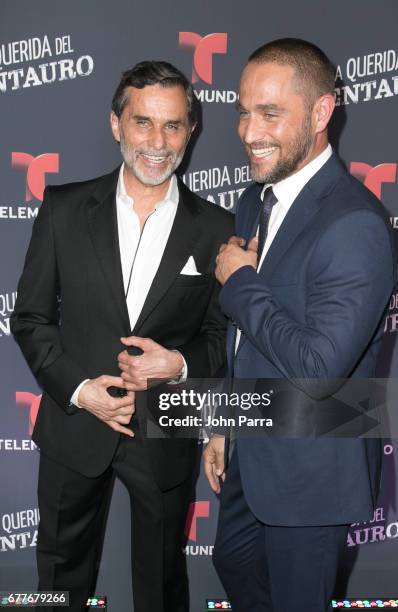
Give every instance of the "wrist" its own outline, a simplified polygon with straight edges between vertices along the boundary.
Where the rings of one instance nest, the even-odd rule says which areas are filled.
[[[170,378],[173,380],[181,378],[184,370],[184,363],[185,365],[184,359],[182,355],[179,351],[175,349],[171,349],[170,351],[172,358],[172,364],[173,372]]]
[[[188,375],[188,367],[185,359],[183,355],[176,349],[171,349],[171,352],[178,354],[182,361],[182,368],[180,368],[176,375],[171,378],[168,380],[168,384],[172,385],[175,384],[181,384],[186,382]]]
[[[73,394],[71,399],[71,403],[75,406],[80,409],[83,408],[81,394],[83,388],[90,379],[84,379],[78,386],[75,390]]]

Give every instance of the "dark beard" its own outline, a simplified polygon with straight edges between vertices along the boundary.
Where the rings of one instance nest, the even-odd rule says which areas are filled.
[[[311,118],[307,117],[302,129],[293,142],[290,155],[280,160],[271,171],[265,174],[261,174],[258,172],[251,166],[251,176],[253,180],[259,183],[274,184],[286,178],[295,172],[300,164],[307,156],[312,144],[312,135],[310,129],[310,124]]]

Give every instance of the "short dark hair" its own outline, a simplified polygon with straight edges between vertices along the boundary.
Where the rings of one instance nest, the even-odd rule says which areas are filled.
[[[291,66],[294,69],[299,93],[303,94],[309,104],[312,106],[316,99],[320,96],[327,93],[334,95],[335,77],[335,68],[332,63],[323,51],[312,43],[301,39],[293,38],[282,38],[270,42],[263,45],[254,51],[248,59],[248,62],[262,63],[272,63]]]
[[[178,86],[182,87],[186,95],[188,108],[188,119],[191,126],[195,124],[197,117],[197,101],[191,84],[182,72],[168,62],[151,60],[152,61],[142,61],[123,73],[121,80],[116,90],[112,100],[112,109],[118,118],[120,118],[128,99],[127,89],[131,86],[142,90],[145,86],[158,84],[164,87],[171,87]]]

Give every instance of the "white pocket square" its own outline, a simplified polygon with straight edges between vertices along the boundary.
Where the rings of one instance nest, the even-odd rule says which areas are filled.
[[[201,273],[197,270],[195,262],[193,256],[190,256],[181,271],[180,274],[185,275],[201,275]]]

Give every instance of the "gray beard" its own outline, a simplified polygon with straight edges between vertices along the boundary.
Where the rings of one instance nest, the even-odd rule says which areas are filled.
[[[167,181],[179,166],[182,161],[185,151],[182,151],[177,157],[174,152],[172,158],[171,156],[169,165],[161,175],[151,177],[141,171],[138,166],[135,156],[135,150],[133,150],[125,143],[124,139],[120,139],[120,148],[122,157],[124,162],[127,167],[142,184],[150,186],[157,186]]]

